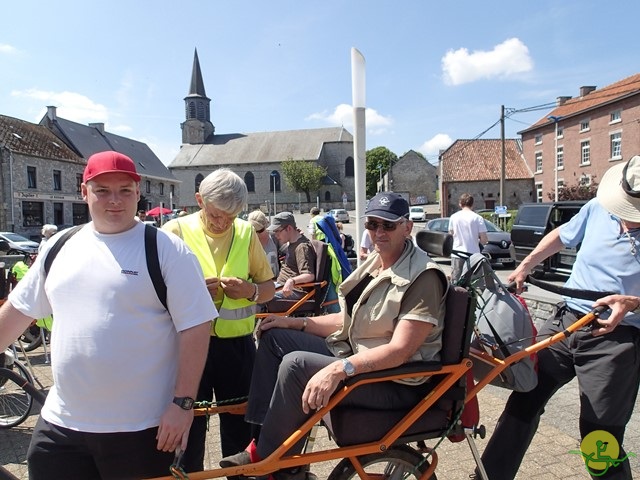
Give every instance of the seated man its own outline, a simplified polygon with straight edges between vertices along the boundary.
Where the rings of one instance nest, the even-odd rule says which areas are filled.
[[[246,420],[262,426],[260,434],[244,451],[220,461],[222,467],[243,465],[264,459],[277,448],[316,410],[327,404],[331,396],[345,379],[356,374],[392,368],[413,360],[438,360],[441,347],[446,292],[448,284],[445,274],[433,260],[409,240],[413,224],[409,219],[409,205],[400,195],[384,192],[371,199],[367,208],[365,226],[371,234],[375,249],[368,259],[343,282],[339,289],[340,312],[309,318],[268,316],[260,326],[261,336],[251,383]],[[425,377],[358,387],[342,403],[377,409],[400,409],[413,407],[424,395],[428,386]],[[274,479],[307,479],[306,469],[298,467],[297,471],[278,471],[273,474]],[[299,452],[303,442],[291,448],[290,453]]]
[[[289,307],[291,302],[283,302],[282,299],[297,300],[303,297],[305,293],[302,289],[295,289],[296,285],[314,282],[316,277],[315,267],[316,263],[316,253],[309,239],[297,229],[294,215],[290,212],[281,212],[273,217],[271,225],[266,229],[274,235],[280,245],[288,244],[286,248],[286,257],[276,281],[283,287],[276,292],[272,300],[265,304],[268,312],[285,312]]]

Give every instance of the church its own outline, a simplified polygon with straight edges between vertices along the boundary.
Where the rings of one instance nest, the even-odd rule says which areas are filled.
[[[180,183],[180,205],[190,210],[197,208],[195,194],[201,181],[214,170],[225,167],[232,170],[245,180],[249,193],[248,211],[261,207],[266,212],[276,212],[299,210],[306,212],[318,202],[322,209],[342,208],[345,194],[347,208],[352,208],[355,199],[353,135],[342,127],[247,133],[217,133],[211,119],[210,105],[211,99],[207,97],[198,56],[195,50],[189,91],[185,99],[185,121],[181,124],[182,134],[181,150],[167,168]],[[291,189],[286,183],[280,164],[287,160],[312,162],[325,168],[327,172],[320,191],[312,193],[311,204],[306,203],[306,196]]]

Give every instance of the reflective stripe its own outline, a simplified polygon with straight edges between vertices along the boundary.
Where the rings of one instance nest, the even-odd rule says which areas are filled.
[[[249,306],[232,309],[225,308],[222,305],[219,311],[219,315],[221,319],[233,321],[242,320],[248,317],[253,316],[257,313],[257,305],[253,303]]]

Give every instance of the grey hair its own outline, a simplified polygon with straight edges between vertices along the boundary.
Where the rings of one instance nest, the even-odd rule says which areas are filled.
[[[265,229],[269,227],[270,223],[265,214],[260,210],[254,210],[248,214],[247,220],[251,223],[256,230]]]
[[[199,188],[199,192],[204,203],[213,205],[215,207],[230,215],[236,215],[240,213],[248,202],[248,191],[243,179],[231,170],[227,168],[221,168],[211,173],[201,181]]]
[[[42,235],[46,235],[48,234],[52,235],[58,232],[58,228],[56,225],[50,224],[44,224],[42,228],[41,233]]]

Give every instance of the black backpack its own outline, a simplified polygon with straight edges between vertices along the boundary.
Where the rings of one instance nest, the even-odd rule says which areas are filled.
[[[159,300],[167,311],[167,288],[161,273],[157,247],[157,228],[145,223],[145,253],[148,272],[152,281]],[[77,233],[84,225],[77,225],[67,230],[60,234],[61,238],[59,238],[48,252],[44,262],[44,267],[45,275],[47,275],[55,258],[68,239]]]

